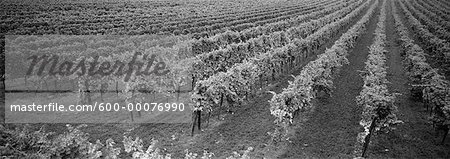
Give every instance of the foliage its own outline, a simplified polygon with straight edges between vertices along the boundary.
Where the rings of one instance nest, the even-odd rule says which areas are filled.
[[[308,35],[305,39],[301,39],[295,38],[288,43],[281,47],[270,49],[263,53],[249,57],[245,55],[242,63],[231,63],[229,68],[224,68],[208,67],[198,70],[207,70],[206,68],[214,70],[224,70],[224,72],[217,71],[211,76],[206,75],[207,78],[197,82],[193,92],[192,99],[196,104],[195,108],[203,111],[203,107],[210,110],[216,105],[218,100],[223,95],[226,100],[233,105],[239,103],[253,94],[258,84],[264,83],[279,76],[289,70],[289,67],[295,67],[295,65],[300,64],[300,60],[318,49],[318,46],[322,45],[341,29],[353,18],[360,14],[369,4],[370,2],[358,1],[341,10],[312,22],[293,28],[292,33],[295,29],[302,30],[302,27],[310,28],[289,36],[298,35],[301,37]],[[318,78],[317,85],[320,88],[330,85],[330,81]],[[209,60],[212,64],[222,65],[224,59],[220,58],[216,60]],[[282,33],[271,38],[284,39],[282,36],[290,35],[287,33]],[[268,41],[268,45],[277,39],[273,40],[258,40],[265,43]],[[330,73],[326,71],[320,72],[326,76]],[[337,21],[337,17],[343,17],[343,20]],[[240,46],[245,44],[238,44],[234,47]],[[335,52],[341,53],[339,49]],[[337,61],[338,64],[343,61]],[[223,51],[222,49],[215,52]],[[206,53],[204,56],[210,55]],[[327,56],[325,58],[331,58]]]
[[[20,126],[20,124],[14,128],[7,128],[0,124],[0,136],[1,134],[0,147],[1,157],[12,158],[87,158],[91,159],[104,158],[114,159],[121,158],[146,159],[171,159],[171,154],[165,154],[157,147],[158,141],[153,138],[150,145],[145,149],[142,139],[138,137],[135,138],[124,136],[123,142],[123,149],[111,139],[107,139],[104,145],[98,140],[94,143],[89,142],[89,134],[79,130],[87,125],[82,124],[75,127],[67,125],[68,132],[55,136],[53,134],[55,133],[48,133],[42,128],[38,130],[31,130],[29,125]],[[214,153],[205,151],[199,156],[198,154],[190,152],[186,149],[185,154],[185,159],[209,159],[214,158]],[[248,159],[248,153],[254,149],[250,147],[242,156],[234,153],[234,158]]]
[[[387,73],[386,68],[386,56],[387,50],[385,49],[386,43],[385,25],[386,17],[386,1],[383,1],[378,22],[375,31],[375,36],[374,41],[369,48],[369,54],[365,63],[365,70],[362,76],[364,83],[363,87],[359,95],[356,99],[358,106],[363,107],[362,118],[359,124],[364,127],[364,131],[358,134],[356,153],[360,153],[361,148],[360,145],[364,144],[362,158],[366,152],[370,139],[370,135],[375,132],[390,131],[395,124],[402,123],[402,121],[398,120],[396,114],[398,108],[394,105],[395,99],[395,95],[390,93],[387,86],[388,81],[386,78]]]
[[[293,123],[294,113],[310,110],[312,106],[312,101],[318,92],[323,91],[329,94],[333,87],[332,79],[332,74],[339,70],[343,65],[348,64],[347,53],[348,50],[353,47],[357,37],[365,30],[365,26],[373,14],[378,3],[377,0],[369,9],[369,11],[350,29],[339,38],[330,49],[327,49],[324,54],[319,55],[317,59],[308,63],[303,69],[299,75],[294,77],[295,78],[293,82],[289,82],[288,88],[283,89],[283,92],[274,95],[272,99],[269,102],[271,106],[271,114],[276,117],[275,123],[279,126],[272,135],[273,136],[277,134],[286,134],[287,127]],[[333,23],[329,24],[322,28],[312,35],[307,37],[306,39],[324,36],[330,38],[335,35],[334,31],[337,31],[348,23],[359,14],[360,14],[365,7],[369,5],[369,1],[359,7],[345,17]],[[279,129],[283,129],[286,131],[280,133]],[[322,38],[324,41],[328,38]],[[330,34],[325,34],[326,31]]]
[[[404,64],[413,85],[412,93],[418,93],[426,106],[431,106],[432,115],[431,120],[435,126],[436,125],[446,127],[450,127],[450,118],[449,114],[450,98],[450,83],[443,76],[438,73],[437,69],[432,68],[427,62],[425,52],[419,45],[415,44],[413,39],[409,35],[408,28],[403,24],[399,15],[397,12],[397,7],[393,1],[394,6],[393,7],[396,30],[400,36],[399,41],[404,51]],[[400,7],[407,16],[410,23],[415,21],[411,15],[409,15],[403,3],[400,3]],[[426,31],[421,28],[418,35],[425,35],[420,32]],[[417,27],[417,23],[413,23],[413,27]]]

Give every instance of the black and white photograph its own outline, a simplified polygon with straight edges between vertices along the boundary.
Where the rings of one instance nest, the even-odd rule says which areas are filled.
[[[336,159],[450,159],[450,0],[0,0],[0,89],[0,159],[7,159]]]

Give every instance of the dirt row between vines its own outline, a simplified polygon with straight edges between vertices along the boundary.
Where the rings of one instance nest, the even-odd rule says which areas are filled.
[[[361,108],[357,107],[355,100],[361,90],[362,80],[357,71],[363,70],[368,51],[368,47],[372,44],[374,36],[374,31],[376,27],[377,16],[374,16],[370,22],[367,31],[359,38],[355,47],[351,52],[349,57],[350,65],[344,66],[338,77],[334,80],[336,88],[331,97],[324,96],[317,101],[316,109],[307,120],[302,123],[296,131],[296,137],[292,139],[292,143],[287,147],[291,148],[279,158],[352,158],[357,133],[362,131],[361,127],[358,122],[361,118]],[[402,65],[403,58],[400,54],[402,50],[397,42],[398,36],[395,31],[393,15],[391,7],[388,5],[387,12],[386,30],[387,38],[387,50],[388,80],[392,83],[388,84],[390,92],[401,93],[402,95],[397,97],[396,105],[399,107],[398,118],[406,123],[397,126],[397,129],[387,134],[379,134],[374,136],[368,151],[368,158],[450,158],[450,146],[448,139],[444,145],[438,144],[443,136],[435,136],[435,132],[427,118],[429,118],[422,104],[411,97],[409,81]]]
[[[396,129],[387,134],[376,135],[372,140],[373,142],[369,148],[369,158],[450,158],[450,140],[447,138],[445,145],[440,145],[442,134],[436,138],[434,129],[428,119],[429,114],[426,111],[422,103],[416,99],[412,98],[410,91],[410,82],[402,64],[403,57],[401,55],[403,50],[397,41],[399,37],[396,31],[393,14],[392,7],[388,5],[387,12],[386,26],[387,44],[386,48],[388,52],[386,55],[387,59],[388,70],[387,78],[390,83],[388,86],[389,91],[392,92],[401,93],[402,95],[398,96],[395,103],[398,108],[398,118],[406,123],[397,126]],[[400,14],[405,25],[408,26],[405,17]],[[414,33],[410,29],[411,36]],[[396,11],[400,11],[398,7]]]
[[[255,150],[250,154],[257,157],[275,158],[282,154],[285,151],[286,147],[279,145],[268,145],[270,138],[267,132],[271,132],[275,129],[274,118],[270,113],[270,106],[268,102],[273,96],[269,93],[263,93],[266,91],[262,91],[258,96],[252,99],[246,104],[242,105],[233,112],[236,114],[230,114],[226,115],[224,120],[217,120],[217,116],[213,116],[211,119],[211,125],[205,128],[203,132],[199,133],[196,130],[196,135],[192,138],[186,138],[184,142],[179,142],[183,146],[169,146],[169,151],[177,157],[183,157],[179,153],[186,149],[193,152],[200,153],[204,150],[214,153],[216,157],[226,157],[232,155],[233,150],[234,151],[241,153],[249,147],[253,147]],[[318,50],[314,55],[303,61],[301,65],[305,65],[309,61],[316,59],[316,55],[324,52],[326,48],[330,48],[336,40],[360,19],[365,14],[363,13],[353,20],[351,25],[340,31],[338,35],[332,39]],[[266,89],[278,93],[288,86],[288,81],[293,79],[290,74],[286,74],[270,84]],[[292,72],[293,75],[298,75],[301,70],[301,66]],[[201,124],[204,126],[207,124]]]
[[[209,148],[206,150],[214,152],[216,156],[222,157],[231,155],[231,152],[236,151],[241,153],[250,146],[256,149],[251,155],[258,157],[274,158],[283,157],[283,153],[290,150],[291,145],[288,144],[268,145],[270,138],[267,132],[272,132],[276,126],[273,124],[274,118],[270,113],[270,106],[268,102],[273,96],[269,93],[264,93],[253,99],[247,104],[242,106],[235,112],[236,114],[227,116],[227,120],[216,122],[218,121],[212,122],[218,124],[212,128],[208,128],[203,134],[199,134],[199,138],[193,143],[191,144],[193,152],[200,152],[204,149]],[[314,56],[308,58],[303,64],[303,65],[312,60],[316,59],[316,55],[324,52],[326,48],[330,48],[336,40],[352,26],[365,14],[365,12],[352,21],[352,24],[341,30],[339,34],[323,46],[322,46],[320,50],[316,51]],[[286,75],[273,83],[269,86],[269,90],[279,93],[288,86],[288,81],[293,79],[290,75]],[[291,73],[294,75],[298,75],[302,69],[300,68]]]
[[[362,88],[363,80],[359,74],[358,70],[364,70],[365,63],[368,53],[368,47],[372,44],[374,36],[374,32],[378,18],[381,2],[366,27],[366,31],[359,36],[353,49],[349,51],[348,59],[350,63],[349,65],[344,65],[338,74],[335,75],[333,80],[335,88],[330,96],[324,95],[318,98],[315,103],[315,111],[310,114],[307,121],[301,122],[296,130],[295,138],[293,138],[288,150],[280,158],[327,158],[331,157],[336,158],[352,158],[357,134],[363,130],[359,123],[361,116],[362,109],[356,105],[356,96],[358,96]]]

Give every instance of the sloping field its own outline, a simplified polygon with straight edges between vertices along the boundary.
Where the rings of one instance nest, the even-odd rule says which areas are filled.
[[[450,127],[450,3],[445,0],[237,0],[230,1],[218,0],[126,0],[74,1],[70,0],[22,1],[1,1],[0,21],[2,70],[2,82],[0,138],[0,157],[5,158],[212,158],[244,159],[253,158],[450,158],[450,143],[448,135]],[[56,103],[73,106],[84,110],[36,111],[37,107],[29,107],[30,103]]]

